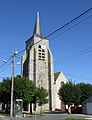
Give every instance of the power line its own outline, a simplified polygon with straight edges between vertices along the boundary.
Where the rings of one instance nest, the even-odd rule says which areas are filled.
[[[45,37],[43,38],[39,41],[34,44],[34,45],[43,40],[44,39],[45,39],[51,36],[57,32],[58,32],[62,29],[63,29],[67,26],[74,22],[78,19],[81,18],[81,17],[87,15],[90,11],[91,13],[92,8],[90,8],[84,12],[70,21],[65,24],[59,28],[49,34]],[[85,20],[89,17],[91,16],[89,16],[83,20],[75,25],[74,25],[68,29],[65,31],[67,31],[73,27],[77,25]],[[69,60],[75,57],[85,54],[85,53],[81,53],[80,55],[74,56],[73,56],[70,58],[67,57],[67,60]],[[25,51],[25,49],[21,51],[18,53],[18,55]],[[4,63],[4,64],[0,66],[1,69],[6,63]],[[11,57],[6,61],[8,62],[12,57]],[[65,32],[64,30],[63,34]],[[87,53],[89,52],[85,52]],[[60,32],[60,34],[61,34],[61,33]],[[76,54],[76,53],[75,52],[75,54]],[[66,58],[65,57],[65,59],[66,59]],[[63,62],[64,62],[64,61],[63,60]]]
[[[25,51],[25,49],[24,49],[19,52],[18,52],[17,56],[18,55]]]
[[[10,57],[7,61],[7,62],[3,62],[5,63],[1,65],[0,68],[1,69],[5,64],[10,61],[12,57]]]
[[[66,76],[77,78],[85,80],[92,80],[91,78],[81,77],[77,75],[75,75],[70,73],[70,74],[65,73]],[[0,72],[0,73],[7,69],[11,64],[11,62],[1,71]],[[1,78],[8,78],[6,77],[0,77]]]
[[[63,62],[66,62],[67,61],[75,58],[81,56],[90,52],[92,52],[92,47],[90,47],[85,49],[84,49],[77,52],[71,55],[67,56],[63,58],[60,58],[54,61],[55,66],[56,65],[59,64]],[[16,57],[19,59],[22,59],[17,56]],[[24,51],[23,49],[22,51]],[[60,61],[60,62],[59,63],[59,61]]]
[[[90,48],[83,49],[71,55],[65,57],[62,59],[65,59],[78,54],[81,53],[85,52],[91,49],[92,49],[92,47],[88,47]]]
[[[81,17],[87,15],[90,11],[91,13],[92,8],[89,8],[89,9],[82,13],[78,16],[73,19],[62,26],[49,34],[45,37],[44,37],[39,41],[34,44],[34,45],[38,43],[44,39],[45,39],[51,36],[62,29],[63,29],[67,26],[74,22]],[[78,23],[67,29],[68,30],[63,31],[63,33],[58,34],[58,35],[51,39],[51,40],[54,39],[60,35],[74,27],[82,22],[91,16],[92,15],[89,16]],[[23,52],[25,51],[25,49],[23,50],[18,53],[18,55]]]
[[[67,26],[71,24],[77,20],[78,19],[86,15],[90,12],[92,12],[92,8],[89,8],[89,9],[82,13],[78,16],[73,19],[62,26],[52,32],[46,36],[44,37],[39,41],[34,44],[34,45],[40,42],[45,39],[46,39],[54,34],[58,32],[62,29],[63,29]],[[87,18],[86,17],[86,19],[87,19]]]
[[[0,67],[0,69],[3,67],[11,60],[12,56],[7,60],[6,61],[8,62],[4,62]],[[21,53],[25,51],[23,50],[21,51],[16,55],[22,54]],[[0,73],[4,71],[5,69],[5,68],[1,71],[0,72]]]
[[[1,73],[8,68],[11,64],[11,61],[5,68],[4,67],[2,71],[0,71],[0,73]]]
[[[77,52],[71,55],[67,56],[63,58],[58,59],[55,61],[54,62],[55,65],[59,64],[63,62],[66,62],[67,61],[75,58],[81,56],[90,52],[92,52],[92,47],[90,47],[85,49],[84,49]],[[25,50],[23,50],[19,52],[19,54],[23,52]],[[17,59],[22,59],[17,56],[15,56],[19,58]],[[60,62],[59,63],[59,61],[60,61]]]
[[[63,62],[73,59],[82,55],[86,54],[90,52],[92,52],[92,47],[89,47],[89,48],[82,50],[73,54],[60,59],[59,59],[53,63],[57,63],[58,61]]]
[[[81,17],[89,13],[90,11],[91,13],[92,8],[89,8],[89,9],[82,13],[78,16],[73,19],[62,26],[54,31],[50,33],[50,34],[43,38],[44,39],[49,37],[62,29],[73,22],[74,22]]]
[[[60,33],[54,37],[48,40],[50,40],[51,41],[56,38],[62,34],[63,34],[76,26],[80,24],[90,17],[92,17],[92,15],[89,15],[89,16],[77,23],[73,25],[64,31]]]

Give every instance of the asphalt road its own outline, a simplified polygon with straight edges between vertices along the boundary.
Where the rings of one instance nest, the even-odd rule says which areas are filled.
[[[88,115],[78,114],[46,114],[45,116],[36,118],[10,118],[4,117],[0,117],[0,120],[64,120],[66,118],[83,118],[88,120],[92,120],[92,115]]]

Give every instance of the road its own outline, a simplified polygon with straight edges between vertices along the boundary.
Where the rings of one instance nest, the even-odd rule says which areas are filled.
[[[10,118],[4,117],[0,117],[0,120],[64,120],[66,118],[84,118],[88,120],[92,120],[92,115],[88,115],[78,114],[46,114],[45,116],[36,118],[37,119],[33,118]]]

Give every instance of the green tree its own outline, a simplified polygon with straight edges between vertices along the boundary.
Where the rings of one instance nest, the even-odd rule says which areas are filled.
[[[82,104],[82,102],[86,100],[88,97],[92,96],[92,85],[87,83],[88,84],[84,83],[78,83],[77,85],[81,90],[81,99],[80,104]]]
[[[47,90],[42,87],[41,88],[37,88],[36,98],[37,100],[38,105],[41,106],[40,113],[42,113],[42,105],[46,104],[47,102],[48,104],[48,98],[47,100],[48,94]]]
[[[21,77],[16,77],[14,80],[14,96],[17,100],[17,98],[23,99],[24,102],[31,102],[33,99],[34,94],[35,96],[36,88],[34,84],[31,80]]]
[[[10,88],[11,84],[11,79],[7,78],[6,79],[2,79],[4,80],[0,83],[0,102],[3,103],[3,110],[5,108],[5,104],[11,103],[10,102],[10,96],[11,88],[10,90],[11,86]]]
[[[75,85],[77,84],[73,83],[70,81],[71,82],[67,83],[60,87],[59,91],[58,95],[59,94],[60,101],[61,100],[66,104],[64,105],[68,105],[69,106],[74,104],[77,105],[80,103],[81,93],[81,91],[79,87]]]
[[[34,94],[35,96],[36,88],[34,84],[31,80],[21,77],[15,77],[14,80],[14,90],[13,95],[14,93],[14,99],[18,99],[16,98],[21,99],[23,99],[23,102],[31,102],[33,99]],[[10,103],[11,93],[11,79],[7,78],[6,79],[2,79],[4,80],[0,83],[0,102],[4,104],[4,105]]]
[[[23,99],[24,107],[25,109],[26,104],[30,103],[30,113],[32,113],[31,105],[32,105],[36,90],[36,88],[33,82],[33,81],[30,80],[26,78],[20,77],[16,77],[14,81],[14,98],[17,99],[18,98],[19,99]]]

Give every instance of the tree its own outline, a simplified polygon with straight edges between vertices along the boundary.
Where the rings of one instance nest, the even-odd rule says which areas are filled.
[[[23,99],[23,103],[25,103],[23,105],[25,110],[25,106],[29,103],[30,103],[30,113],[32,113],[32,110],[31,105],[32,105],[36,90],[36,88],[33,82],[33,81],[30,80],[26,78],[20,77],[16,77],[14,80],[14,98],[17,99],[18,98],[19,99]]]
[[[79,104],[81,96],[81,91],[79,87],[78,88],[74,82],[73,84],[70,80],[70,82],[65,84],[62,86],[61,87],[59,90],[59,94],[58,92],[60,100],[61,100],[66,104],[64,105],[68,105],[69,106],[74,104],[77,105]]]
[[[42,113],[42,105],[46,104],[47,102],[48,104],[48,98],[47,100],[48,94],[47,90],[42,87],[41,88],[37,88],[37,91],[36,95],[37,99],[36,97],[38,105],[41,106],[40,113]]]
[[[36,88],[34,84],[31,80],[21,77],[16,77],[14,80],[14,96],[17,100],[17,98],[20,99],[18,98],[23,99],[24,102],[31,102],[33,99],[34,94],[35,96]]]
[[[5,108],[5,104],[11,103],[10,102],[10,96],[11,88],[10,90],[11,86],[10,88],[11,84],[11,79],[7,78],[6,79],[2,79],[4,80],[0,83],[0,102],[3,103],[3,110]]]
[[[87,83],[88,84],[84,83],[78,83],[77,85],[81,90],[81,99],[80,103],[81,105],[83,101],[84,102],[88,97],[92,96],[92,85]]]
[[[18,99],[16,98],[21,99],[23,99],[23,102],[31,102],[33,99],[34,94],[35,96],[36,88],[34,84],[31,80],[21,77],[15,77],[14,80],[14,89],[13,93],[14,95],[14,99]],[[10,103],[11,93],[11,79],[7,78],[6,79],[2,79],[4,80],[0,83],[0,101],[1,103],[6,104]]]

